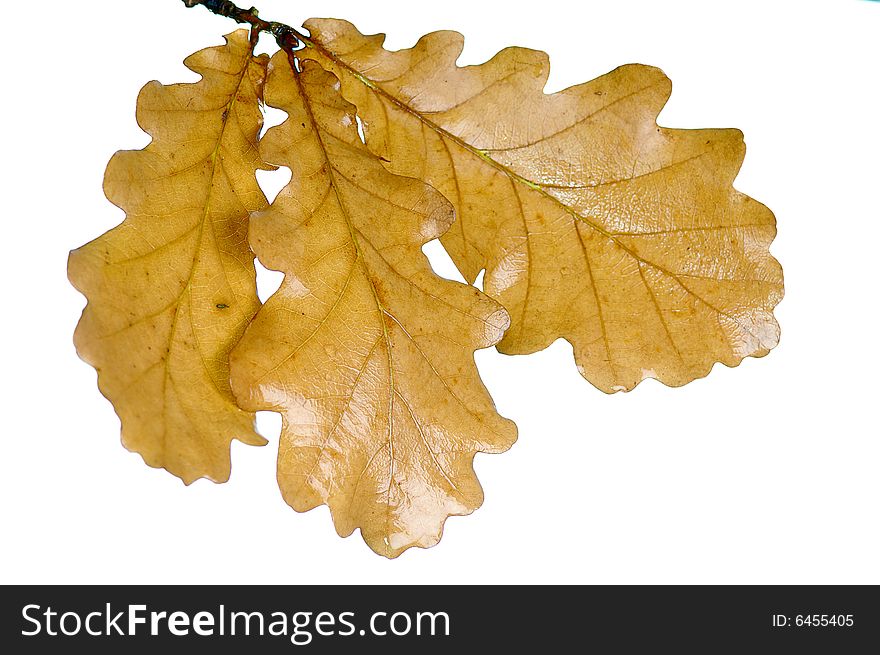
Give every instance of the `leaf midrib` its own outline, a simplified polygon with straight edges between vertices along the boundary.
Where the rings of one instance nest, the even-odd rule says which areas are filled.
[[[175,300],[176,306],[169,331],[168,350],[165,357],[162,395],[164,400],[162,407],[163,428],[162,433],[161,452],[166,452],[168,431],[167,418],[167,393],[170,386],[176,395],[180,396],[171,373],[170,364],[174,342],[184,297],[191,289],[197,267],[198,255],[202,245],[206,224],[208,220],[218,169],[222,169],[220,154],[226,129],[243,83],[253,59],[252,49],[247,54],[236,84],[224,109],[221,119],[221,127],[213,150],[210,157],[211,167],[208,190],[205,198],[203,212],[199,221],[193,257],[186,283]],[[202,365],[207,368],[194,328],[195,346],[199,354]],[[208,376],[216,390],[223,396],[222,391],[216,387],[213,377],[208,370]],[[190,321],[192,321],[192,298],[190,292]],[[193,423],[194,432],[201,436],[197,426]]]
[[[308,94],[300,77],[301,72],[295,68],[291,62],[291,71],[303,102],[303,106],[313,127],[315,137],[320,147],[330,184],[345,222],[352,243],[355,249],[356,260],[370,288],[378,315],[387,356],[389,390],[387,443],[389,451],[389,460],[388,483],[385,506],[386,512],[386,546],[391,549],[387,539],[390,534],[391,510],[391,501],[390,496],[395,477],[395,466],[393,430],[394,430],[394,396],[396,391],[394,377],[394,365],[391,341],[385,318],[386,313],[391,316],[380,300],[378,292],[365,262],[355,227],[340,193],[334,173],[335,169],[330,159],[320,126],[313,112]]]

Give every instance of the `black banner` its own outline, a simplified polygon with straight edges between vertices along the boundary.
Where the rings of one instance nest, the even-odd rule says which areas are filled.
[[[598,646],[628,653],[649,643],[666,652],[717,652],[718,647],[760,649],[756,652],[867,652],[880,646],[880,600],[874,587],[633,587],[438,587],[416,586],[386,587],[204,587],[73,587],[3,587],[1,644],[6,652],[66,653],[81,647],[94,654],[125,652],[126,647],[144,645],[161,648],[162,653],[190,653],[225,642],[260,653],[338,653],[349,648],[381,648],[383,652],[447,652],[451,648],[467,648],[469,654],[491,645],[490,651],[559,648],[559,652],[582,652]]]

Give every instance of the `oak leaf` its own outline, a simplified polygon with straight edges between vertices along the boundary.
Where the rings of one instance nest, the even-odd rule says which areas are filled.
[[[338,79],[309,60],[297,74],[283,51],[271,60],[265,91],[267,104],[288,112],[287,121],[266,133],[259,144],[263,160],[292,169],[292,179],[268,209],[251,216],[250,241],[261,263],[286,275],[280,289],[265,303],[231,355],[232,385],[240,405],[249,410],[272,410],[283,414],[277,478],[286,501],[299,512],[326,503],[339,534],[346,537],[358,527],[370,548],[391,558],[412,546],[428,547],[439,541],[447,516],[468,514],[482,503],[482,491],[471,465],[476,452],[501,453],[515,441],[515,425],[499,416],[476,371],[473,352],[497,343],[509,321],[506,310],[473,287],[439,278],[419,248],[446,231],[453,222],[453,208],[437,191],[420,181],[390,174],[359,140],[353,107],[340,96]]]
[[[302,57],[314,58],[341,79],[344,96],[358,107],[368,146],[396,173],[425,179],[454,203],[458,220],[441,241],[469,283],[485,268],[484,290],[508,308],[513,322],[498,347],[510,355],[536,352],[561,337],[572,343],[579,371],[603,391],[629,390],[648,376],[676,386],[707,374],[715,361],[734,366],[747,356],[762,356],[777,344],[780,330],[771,312],[783,293],[782,272],[767,249],[775,235],[775,216],[765,207],[732,187],[744,155],[743,135],[734,129],[681,130],[658,127],[655,119],[670,95],[670,82],[660,70],[642,65],[626,65],[591,82],[548,95],[543,92],[550,68],[545,52],[508,47],[483,65],[457,67],[464,37],[452,31],[427,34],[411,49],[393,52],[383,49],[384,35],[365,36],[347,21],[314,18],[305,24],[310,33]]]
[[[229,444],[233,438],[255,446],[266,443],[254,430],[254,415],[237,408],[229,386],[228,355],[258,308],[253,257],[246,240],[248,214],[267,205],[255,178],[255,170],[267,167],[259,161],[256,143],[263,120],[259,105],[268,57],[254,57],[246,29],[227,35],[226,45],[202,50],[186,59],[185,64],[203,77],[198,83],[166,86],[154,81],[142,88],[137,105],[138,124],[154,138],[144,150],[117,152],[108,165],[103,186],[108,199],[127,213],[122,224],[70,254],[69,279],[89,300],[74,336],[79,355],[97,369],[100,389],[113,404],[121,420],[123,445],[141,454],[148,465],[165,468],[188,484],[201,476],[224,482],[230,474]]]

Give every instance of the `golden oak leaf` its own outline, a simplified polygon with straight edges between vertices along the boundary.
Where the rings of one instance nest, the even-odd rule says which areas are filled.
[[[266,443],[254,430],[254,415],[237,408],[229,385],[228,354],[259,307],[252,254],[247,243],[247,215],[267,204],[255,178],[255,170],[267,167],[259,161],[256,143],[262,120],[260,102],[267,57],[254,57],[246,29],[228,35],[224,46],[208,48],[186,58],[186,66],[203,76],[198,83],[166,86],[154,81],[142,88],[137,105],[138,124],[154,138],[144,150],[117,152],[107,166],[103,188],[109,200],[127,212],[122,224],[70,254],[69,279],[89,300],[74,336],[79,355],[97,369],[100,389],[113,404],[121,420],[123,445],[141,454],[148,465],[165,468],[188,484],[201,476],[224,482],[230,474],[230,441],[235,438],[254,446]]]
[[[339,535],[348,536],[358,527],[369,547],[390,558],[413,546],[428,547],[439,541],[446,517],[471,513],[482,501],[482,491],[471,465],[476,452],[500,453],[515,441],[515,425],[498,415],[475,367],[473,351],[496,344],[510,321],[504,309],[474,288],[436,276],[419,247],[445,232],[453,221],[453,208],[437,191],[418,180],[391,175],[358,139],[354,108],[340,96],[338,79],[309,60],[296,75],[283,51],[272,58],[266,85],[266,103],[287,112],[288,120],[267,132],[259,144],[264,160],[291,168],[292,180],[268,209],[251,217],[250,241],[262,263],[285,274],[281,287],[264,305],[231,355],[232,385],[240,405],[248,410],[270,410],[282,413],[283,423],[278,462],[278,479],[285,500],[299,512],[327,503]]]
[[[716,360],[733,367],[747,356],[762,356],[778,343],[779,328],[771,312],[783,293],[782,272],[767,249],[775,235],[775,216],[765,207],[732,187],[744,155],[742,134],[732,129],[681,130],[657,127],[656,118],[671,92],[670,82],[659,69],[628,64],[591,82],[549,95],[542,92],[550,70],[546,53],[510,47],[480,66],[457,67],[464,37],[452,31],[427,34],[411,49],[393,52],[383,49],[384,35],[365,36],[344,20],[314,19],[305,23],[311,35],[301,56],[314,58],[341,78],[344,97],[358,106],[368,145],[396,173],[424,179],[452,200],[459,219],[441,241],[470,283],[485,268],[484,290],[510,310],[512,324],[498,347],[510,355],[536,352],[561,337],[571,342],[580,372],[603,391],[629,390],[648,376],[676,386],[707,374]]]

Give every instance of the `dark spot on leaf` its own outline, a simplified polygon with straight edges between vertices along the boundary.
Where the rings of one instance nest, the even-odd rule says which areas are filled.
[[[227,304],[221,303],[219,303],[215,305],[217,309],[227,309],[229,306]]]

